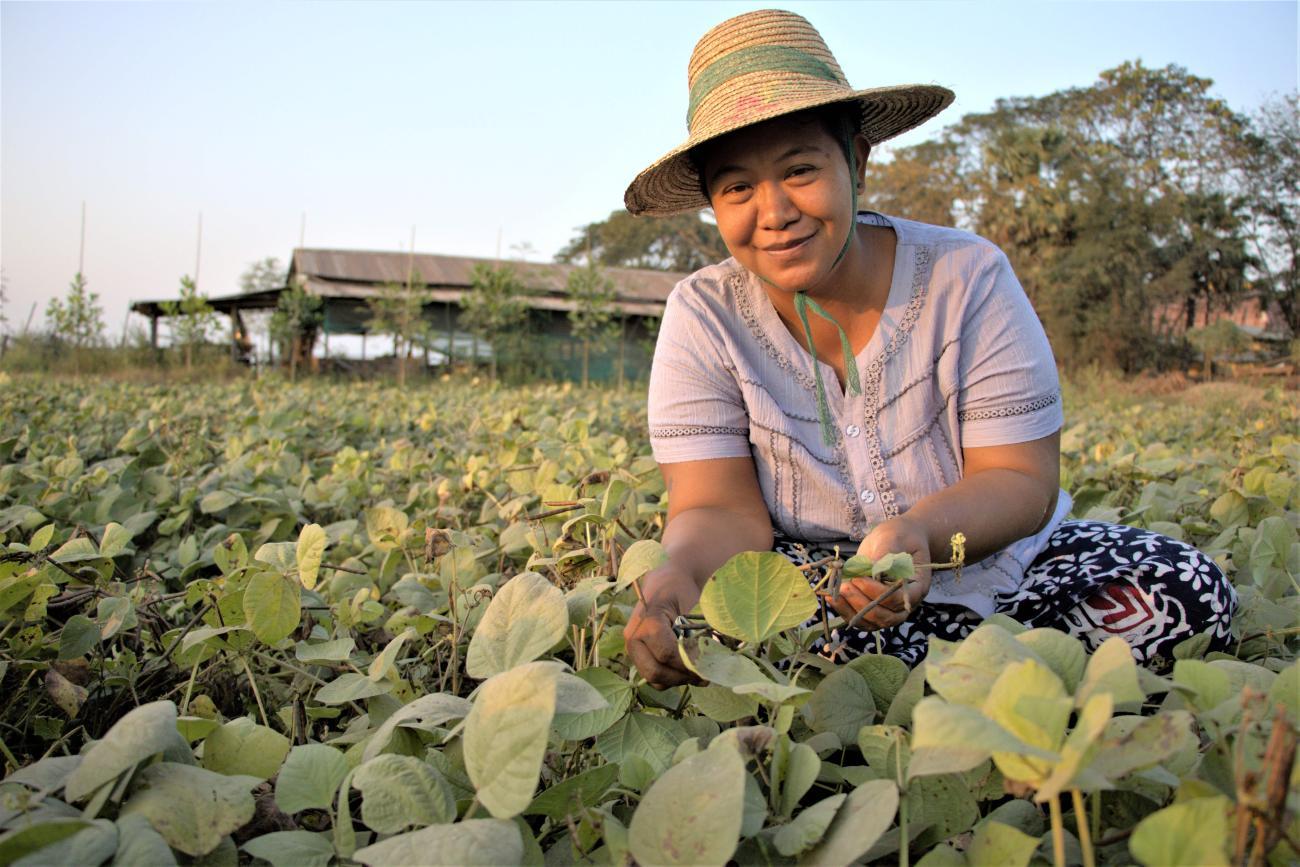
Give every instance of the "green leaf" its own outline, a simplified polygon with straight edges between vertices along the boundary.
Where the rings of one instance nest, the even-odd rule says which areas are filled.
[[[845,792],[824,799],[804,810],[791,822],[777,829],[773,839],[776,849],[784,856],[791,857],[801,853],[821,840],[837,813],[841,805],[848,797]]]
[[[1067,692],[1074,693],[1084,673],[1088,658],[1087,653],[1081,641],[1059,630],[1047,628],[1034,628],[1021,633],[1015,636],[1016,640],[1028,647],[1052,669],[1062,681]]]
[[[662,565],[667,558],[662,546],[657,540],[643,539],[635,542],[625,551],[620,561],[615,591],[622,590],[642,577],[648,572]]]
[[[1151,814],[1137,824],[1129,841],[1129,849],[1134,858],[1146,867],[1226,867],[1230,863],[1227,848],[1229,833],[1228,813],[1233,808],[1227,797],[1215,796],[1177,803]]]
[[[733,688],[742,684],[761,683],[771,683],[770,679],[752,659],[734,651],[717,642],[705,638],[700,640],[698,647],[698,654],[692,659],[683,652],[682,657],[684,663],[712,685]]]
[[[96,620],[101,624],[101,640],[108,640],[124,629],[132,629],[138,622],[131,599],[125,596],[101,598],[98,603]]]
[[[518,826],[508,820],[488,819],[471,819],[448,825],[439,825],[394,836],[356,851],[352,856],[354,860],[374,867],[487,867],[521,863],[524,853],[523,843]]]
[[[996,752],[1028,755],[1054,761],[1056,754],[1025,743],[977,709],[962,705],[948,703],[935,695],[921,699],[913,711],[912,757],[907,769],[908,778],[967,771],[974,768]]]
[[[474,678],[487,678],[536,659],[563,638],[568,629],[568,612],[562,591],[537,572],[524,572],[514,577],[501,588],[492,599],[471,639],[466,659],[466,671]]]
[[[106,525],[99,547],[99,556],[110,558],[115,557],[125,552],[131,541],[131,533],[120,524],[115,522],[111,522]]]
[[[83,656],[93,650],[98,644],[101,638],[101,627],[82,614],[76,614],[68,619],[61,630],[59,645],[59,659],[64,660],[73,659]]]
[[[270,862],[273,867],[327,867],[335,854],[333,846],[327,836],[307,831],[296,830],[272,832],[249,840],[242,847],[244,851],[256,858]]]
[[[715,573],[705,586],[700,599],[700,606],[710,626],[724,634],[751,643],[764,641],[781,631],[801,624],[816,611],[817,601],[806,578],[785,556],[775,552],[749,552],[735,555]]]
[[[82,562],[99,559],[101,555],[97,546],[92,539],[83,536],[71,539],[50,555],[50,559],[57,563],[64,564]]]
[[[1075,694],[1075,707],[1082,708],[1093,695],[1103,691],[1111,693],[1114,705],[1119,709],[1132,704],[1140,705],[1145,700],[1145,694],[1139,685],[1137,669],[1130,646],[1122,638],[1115,636],[1102,643],[1090,657],[1082,680]],[[1175,665],[1181,665],[1186,661],[1180,661]]]
[[[62,788],[71,774],[82,761],[82,755],[54,756],[41,759],[14,772],[3,779],[2,783],[19,783],[35,790],[46,790],[52,792]]]
[[[355,647],[355,639],[349,636],[328,641],[315,643],[299,642],[295,645],[295,657],[300,661],[309,663],[338,662],[348,660]]]
[[[342,753],[333,747],[322,744],[307,744],[292,747],[276,779],[275,792],[276,805],[283,811],[292,814],[308,809],[331,809],[335,794],[348,772],[348,765]]]
[[[815,782],[821,769],[821,760],[813,749],[804,743],[794,743],[791,748],[786,763],[780,791],[780,815],[790,816]],[[808,845],[817,841],[813,840]]]
[[[113,862],[114,867],[131,867],[131,865],[148,865],[152,867],[173,867],[177,864],[174,854],[163,838],[149,824],[147,819],[139,815],[121,816],[117,821],[118,839],[117,849]]]
[[[1004,867],[1026,867],[1040,843],[1039,837],[1032,837],[1015,828],[997,821],[985,821],[976,828],[967,852],[967,859],[971,865],[1004,865]]]
[[[476,787],[479,800],[495,818],[510,818],[524,810],[531,801],[537,785],[555,706],[555,665],[547,663],[533,663],[514,667],[486,681],[480,688],[472,709],[466,720],[463,742],[466,771]]]
[[[566,741],[583,741],[606,730],[628,712],[628,706],[632,704],[632,684],[618,676],[608,668],[585,668],[571,676],[586,682],[602,697],[608,706],[572,714],[562,714],[557,707],[555,717],[551,724],[557,734]]]
[[[15,867],[45,867],[49,865],[99,865],[114,855],[118,847],[118,831],[114,823],[103,819],[97,819],[72,835],[64,837],[32,853],[13,861],[3,861],[7,865],[11,864]]]
[[[889,780],[870,780],[855,788],[839,810],[817,846],[803,855],[798,863],[807,867],[844,867],[861,859],[891,825],[898,807],[898,791],[894,782]]]
[[[315,700],[323,704],[343,704],[391,692],[393,686],[390,682],[376,683],[363,674],[349,672],[341,675],[334,680],[318,689],[315,695]]]
[[[742,684],[732,688],[737,695],[755,695],[768,702],[779,704],[809,693],[809,689],[787,684],[780,684],[768,681]]]
[[[396,664],[402,647],[408,640],[417,636],[416,631],[412,628],[408,628],[388,643],[382,652],[376,656],[369,667],[368,676],[370,680],[377,682],[383,680],[391,673],[396,671]]]
[[[847,663],[846,667],[858,672],[867,682],[870,689],[877,709],[890,707],[908,678],[909,672],[908,666],[896,657],[879,654],[864,654]]]
[[[706,687],[692,686],[690,690],[690,702],[705,716],[719,723],[727,723],[756,715],[759,707],[758,699],[750,695],[739,695],[727,687],[711,686]]]
[[[80,801],[140,763],[161,752],[180,737],[176,727],[176,706],[170,701],[156,701],[130,710],[86,753],[82,762],[71,774],[66,784],[65,795],[69,802]]]
[[[363,764],[354,773],[352,785],[362,792],[362,822],[381,834],[393,834],[415,826],[449,823],[456,819],[456,808],[450,789],[436,770],[418,758],[385,753]]]
[[[1195,733],[1195,724],[1191,714],[1186,711],[1163,711],[1154,717],[1124,716],[1112,718],[1107,725],[1097,752],[1090,765],[1091,770],[1110,780],[1116,780],[1134,771],[1154,766],[1189,746],[1193,749],[1199,749],[1199,740]]]
[[[287,576],[296,569],[296,545],[288,541],[262,544],[254,555],[254,560],[271,566],[273,570]]]
[[[619,767],[613,764],[605,764],[572,777],[557,784],[540,793],[524,811],[525,815],[543,815],[556,820],[560,820],[585,808],[599,804],[603,796],[618,781]]]
[[[664,717],[633,712],[624,717],[598,736],[596,744],[598,751],[610,762],[623,763],[628,756],[636,756],[648,762],[657,774],[667,770],[678,745],[688,737],[682,728]]]
[[[19,859],[42,850],[74,835],[91,826],[90,822],[80,819],[70,818],[41,822],[0,835],[0,863],[7,865],[13,864]]]
[[[366,530],[371,543],[377,549],[383,551],[391,550],[401,544],[409,525],[409,519],[403,512],[388,506],[377,506],[367,510],[365,514]]]
[[[206,514],[212,514],[224,511],[237,503],[239,498],[233,493],[225,490],[217,490],[204,495],[199,502],[200,511]]]
[[[453,720],[461,719],[468,715],[473,706],[468,700],[450,694],[436,693],[419,698],[394,712],[388,717],[368,740],[363,755],[363,760],[368,761],[379,755],[388,746],[397,727],[406,726],[430,730]]]
[[[1282,705],[1289,715],[1293,726],[1300,725],[1300,660],[1292,664],[1282,671],[1274,681],[1269,690],[1268,697],[1270,706]]]
[[[304,527],[299,535],[295,553],[298,575],[303,587],[310,590],[316,586],[319,570],[327,543],[326,532],[317,524],[313,523]]]
[[[874,724],[876,709],[871,690],[864,678],[855,670],[848,668],[839,668],[818,684],[805,708],[811,729],[818,732],[827,731],[836,733],[843,743],[856,743],[861,727]]]
[[[573,674],[561,671],[556,673],[556,715],[564,714],[570,716],[586,714],[608,709],[609,704],[599,691],[584,679]]]
[[[29,550],[35,552],[41,551],[49,545],[53,537],[55,530],[54,524],[46,524],[34,533],[30,539],[28,545]]]
[[[202,856],[217,848],[225,837],[248,822],[253,816],[254,800],[250,792],[261,780],[248,776],[225,776],[201,768],[166,762],[144,768],[138,777],[141,786],[123,807],[122,815],[142,815],[171,847],[192,856]]]
[[[1109,787],[1108,781],[1094,773],[1087,767],[1094,752],[1096,743],[1112,716],[1113,705],[1110,693],[1102,692],[1092,697],[1078,713],[1076,723],[1060,750],[1061,759],[1046,780],[1041,783],[1035,796],[1035,802],[1042,803],[1056,797],[1067,788],[1091,791]]]
[[[226,723],[210,734],[204,742],[202,764],[203,768],[227,775],[247,775],[267,780],[276,774],[290,749],[290,740],[283,735],[246,718],[239,718]]]
[[[723,865],[730,859],[739,840],[744,804],[744,763],[737,751],[725,747],[700,752],[669,769],[653,783],[640,802],[631,820],[628,835],[629,848],[637,863],[649,867],[657,865]]]
[[[963,640],[955,645],[931,638],[931,652],[925,662],[926,679],[931,687],[947,701],[974,706],[981,705],[995,682],[1010,664],[1035,657],[1033,651],[1000,626],[986,623],[975,629]]]
[[[275,572],[255,572],[249,581],[243,596],[243,609],[247,624],[259,639],[269,645],[275,645],[289,636],[297,628],[301,618],[301,592],[298,584]]]

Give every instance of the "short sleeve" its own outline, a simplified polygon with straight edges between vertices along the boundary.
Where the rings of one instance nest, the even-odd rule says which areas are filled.
[[[659,330],[650,375],[648,409],[650,443],[656,462],[663,463],[750,456],[748,417],[732,366],[727,365],[719,321],[692,306],[682,295],[690,285],[684,282],[669,297]]]
[[[1046,437],[1061,428],[1064,422],[1058,373],[1046,334],[1028,298],[1014,274],[1004,252],[991,251],[991,262],[978,272],[962,324],[958,420],[962,447],[975,447],[1014,444]]]

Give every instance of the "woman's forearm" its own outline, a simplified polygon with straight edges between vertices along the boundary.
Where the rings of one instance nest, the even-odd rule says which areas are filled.
[[[1015,541],[1038,532],[1048,523],[1055,508],[1059,489],[1043,480],[1013,469],[991,468],[967,476],[956,484],[921,499],[901,517],[924,525],[933,560],[939,562],[951,559],[950,538],[959,531],[966,536],[966,563],[973,563],[988,557]]]
[[[748,551],[766,551],[772,549],[773,535],[770,521],[765,515],[761,518],[750,511],[739,511],[715,507],[698,507],[683,511],[673,516],[663,535],[663,545],[668,558],[668,564],[674,571],[689,575],[701,589],[711,575],[734,555]]]

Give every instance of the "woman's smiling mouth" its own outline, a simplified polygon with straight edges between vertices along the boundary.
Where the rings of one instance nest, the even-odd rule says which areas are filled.
[[[761,249],[766,255],[776,258],[790,258],[798,255],[815,236],[816,232],[803,238],[769,246]]]

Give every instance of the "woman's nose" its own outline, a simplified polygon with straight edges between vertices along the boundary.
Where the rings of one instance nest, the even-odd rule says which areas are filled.
[[[773,183],[761,183],[756,188],[759,224],[763,229],[780,230],[799,219],[800,212],[788,195],[781,184]]]

